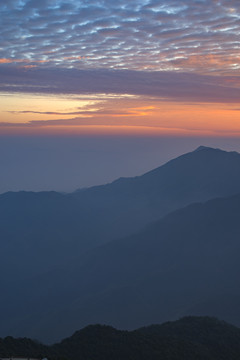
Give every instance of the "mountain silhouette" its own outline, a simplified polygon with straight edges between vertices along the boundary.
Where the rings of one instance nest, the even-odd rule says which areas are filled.
[[[27,192],[7,193],[0,195],[0,237],[5,240],[1,242],[2,251],[11,252],[11,257],[6,256],[13,269],[20,255],[24,259],[27,251],[32,253],[27,262],[34,268],[41,267],[43,255],[46,268],[50,266],[54,257],[54,264],[63,262],[67,257],[71,258],[73,253],[81,252],[116,238],[126,236],[139,230],[152,221],[156,220],[170,212],[194,202],[205,201],[215,197],[232,195],[240,193],[240,154],[204,147],[200,147],[195,151],[188,153],[168,162],[164,165],[141,176],[130,178],[121,178],[110,184],[94,187],[70,194],[62,194],[54,192]]]
[[[145,230],[123,239],[116,240],[92,250],[83,256],[77,257],[65,266],[22,283],[19,292],[14,293],[18,300],[14,310],[22,315],[10,322],[9,317],[1,319],[3,324],[7,321],[12,327],[11,332],[24,330],[35,337],[53,341],[64,336],[78,326],[82,326],[96,322],[110,324],[119,328],[131,329],[155,322],[161,322],[187,315],[208,315],[220,317],[240,326],[240,313],[238,304],[240,299],[239,264],[238,256],[240,249],[240,194],[233,197],[214,199],[202,204],[193,204],[172,213],[158,221],[147,226]],[[24,290],[25,296],[21,299],[21,294]]]
[[[168,322],[161,325],[154,325],[132,331],[119,331],[112,327],[104,325],[91,325],[74,333],[71,337],[66,338],[59,343],[49,346],[44,345],[26,338],[15,339],[10,337],[4,339],[0,339],[0,351],[2,356],[7,357],[14,357],[41,358],[46,357],[50,360],[57,360],[64,359],[68,360],[81,359],[86,360],[90,359],[105,360],[111,359],[126,360],[164,359],[169,360],[214,360],[225,359],[238,360],[240,356],[240,329],[222,321],[208,317],[186,317],[174,322]]]
[[[25,335],[53,342],[76,328],[94,322],[103,322],[119,327],[131,329],[153,322],[161,322],[191,314],[207,314],[221,317],[236,324],[240,323],[237,306],[239,297],[237,276],[239,269],[237,260],[239,231],[239,196],[213,200],[204,204],[187,205],[197,201],[203,201],[220,196],[229,196],[240,192],[240,157],[239,153],[201,147],[194,151],[181,156],[154,170],[135,178],[120,179],[108,185],[95,187],[66,195],[53,192],[34,193],[30,192],[7,193],[0,196],[1,268],[1,283],[2,293],[0,305],[4,310],[1,315],[0,334]]]

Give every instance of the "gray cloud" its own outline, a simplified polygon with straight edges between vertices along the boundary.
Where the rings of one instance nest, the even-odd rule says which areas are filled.
[[[96,93],[101,94],[128,94],[149,96],[157,99],[193,102],[239,103],[240,93],[240,83],[239,78],[234,76],[202,75],[191,73],[159,72],[120,70],[109,70],[105,69],[85,70],[57,68],[48,69],[34,68],[30,70],[20,69],[9,64],[4,64],[0,69],[0,91],[7,92],[41,93],[58,94],[92,94]],[[195,60],[199,63],[199,57]]]

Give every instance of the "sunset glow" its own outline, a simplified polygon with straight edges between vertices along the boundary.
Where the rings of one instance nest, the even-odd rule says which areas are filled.
[[[42,2],[13,0],[4,0],[0,3],[2,44],[0,48],[0,134],[62,134],[67,133],[90,134],[119,134],[184,135],[237,136],[240,130],[239,104],[240,92],[240,25],[240,2],[223,0],[217,1],[142,1],[135,0],[130,3],[125,2],[106,4],[97,0],[82,3],[72,0],[66,4],[61,0],[46,0]]]
[[[221,136],[225,135],[237,137],[240,133],[239,109],[237,104],[193,103],[166,101],[140,96],[124,96],[115,98],[107,95],[97,100],[97,94],[92,98],[85,99],[78,96],[55,96],[19,94],[5,94],[0,97],[4,100],[1,112],[1,133],[10,134],[67,134],[91,135],[102,134],[132,134],[161,135]]]

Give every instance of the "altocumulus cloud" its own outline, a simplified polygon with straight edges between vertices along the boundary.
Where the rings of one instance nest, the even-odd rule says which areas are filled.
[[[240,98],[239,81],[240,57],[239,53],[240,43],[240,2],[232,0],[123,0],[114,1],[106,0],[77,1],[73,0],[0,0],[0,92],[11,92],[65,94],[130,94],[140,96],[147,96],[161,100],[197,102],[221,102],[238,103]]]
[[[206,73],[217,72],[229,73],[239,68],[240,1],[229,0],[157,0],[120,0],[116,2],[108,0],[95,1],[57,0],[0,0],[0,14],[1,18],[0,29],[1,39],[0,58],[7,62],[14,62],[25,61],[27,66],[52,66],[82,68],[104,68],[137,70],[198,71]]]

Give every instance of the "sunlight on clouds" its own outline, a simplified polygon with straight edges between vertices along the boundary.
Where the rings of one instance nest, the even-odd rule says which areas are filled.
[[[240,131],[240,112],[237,108],[240,96],[240,41],[240,2],[233,0],[188,0],[178,1],[138,0],[113,2],[109,0],[94,1],[58,0],[1,0],[0,5],[0,30],[3,40],[0,50],[0,133],[36,133],[123,134],[214,134],[229,134],[233,136]]]
[[[96,98],[92,100],[90,95],[87,99],[81,99],[77,97],[73,98],[69,96],[58,96],[58,97],[51,95],[15,94],[0,94],[1,103],[2,103],[0,112],[1,116],[1,120],[0,123],[6,122],[19,123],[28,123],[29,121],[44,120],[51,115],[51,119],[59,119],[59,113],[61,113],[61,117],[65,119],[69,118],[69,113],[76,111],[76,109],[80,109],[91,112],[97,109],[91,108],[103,101]]]
[[[239,111],[236,104],[196,103],[187,103],[168,101],[152,97],[121,95],[110,95],[102,94],[98,96],[97,94],[80,96],[76,95],[72,97],[65,96],[19,95],[1,94],[4,104],[1,116],[4,120],[0,124],[1,133],[19,134],[23,133],[38,134],[83,134],[94,135],[99,134],[139,135],[144,133],[150,135],[197,135],[221,136],[225,134],[233,136],[240,133]]]
[[[1,123],[24,124],[33,123],[36,121],[46,121],[47,126],[47,121],[56,120],[65,120],[70,119],[74,116],[88,118],[95,115],[107,117],[110,116],[131,116],[131,112],[135,115],[141,115],[141,111],[136,108],[123,113],[121,108],[115,105],[123,100],[127,101],[138,98],[138,96],[127,94],[98,94],[78,95],[76,94],[72,96],[65,95],[60,96],[37,94],[26,94],[22,93],[18,94],[10,93],[0,93],[0,98],[2,98],[2,104],[0,112],[1,116],[0,125]],[[110,101],[112,105],[117,107],[115,109],[109,108],[105,105],[105,111],[103,105]]]

